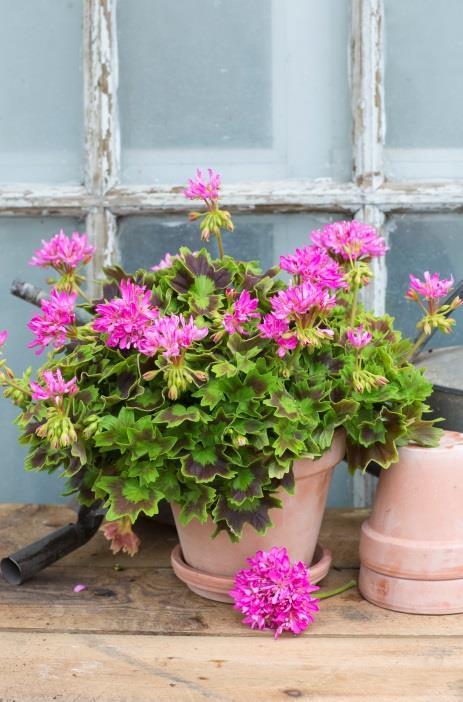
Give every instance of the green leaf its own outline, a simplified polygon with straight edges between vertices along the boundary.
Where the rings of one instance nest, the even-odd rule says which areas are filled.
[[[192,455],[185,457],[182,461],[182,472],[186,477],[193,478],[200,483],[207,483],[212,481],[218,476],[228,478],[234,475],[227,462],[218,457],[213,447],[200,447],[192,451]]]
[[[300,419],[300,414],[297,402],[294,399],[289,393],[284,390],[282,390],[272,393],[271,398],[263,401],[265,405],[275,408],[275,417],[285,418],[292,421],[296,421]]]
[[[211,368],[212,373],[219,377],[231,377],[235,376],[238,371],[237,367],[227,361],[223,360],[212,365]]]
[[[302,431],[290,423],[282,423],[275,427],[275,431],[277,434],[277,438],[273,443],[275,450],[275,455],[279,457],[285,454],[287,451],[299,456],[303,453],[305,448],[304,439],[304,435]]]
[[[224,396],[222,382],[218,379],[212,379],[208,380],[208,383],[203,386],[197,391],[193,393],[193,397],[200,398],[201,400],[200,404],[212,410],[223,400]]]
[[[206,522],[208,518],[208,507],[213,501],[215,497],[215,490],[208,486],[201,484],[188,484],[188,491],[183,498],[183,502],[179,516],[180,522],[186,527],[192,519],[196,518],[202,523]]]
[[[263,497],[262,483],[264,476],[264,471],[261,465],[253,467],[247,466],[239,469],[236,476],[231,483],[231,489],[229,497],[230,503],[234,505],[242,505],[246,499],[253,498],[259,498]]]
[[[176,427],[186,421],[193,422],[206,422],[210,421],[210,418],[196,406],[192,406],[188,408],[178,403],[176,403],[153,416],[152,421],[156,423],[165,423],[169,427]]]
[[[245,524],[248,523],[260,534],[264,534],[272,524],[269,514],[269,509],[281,506],[281,502],[274,497],[268,496],[262,499],[248,500],[241,506],[237,506],[229,503],[224,496],[220,496],[213,512],[214,519],[220,528],[226,528],[232,539],[236,541],[240,539]],[[220,526],[219,522],[225,522]]]
[[[95,486],[97,490],[107,494],[105,506],[108,507],[107,518],[110,521],[118,519],[123,516],[129,516],[133,524],[141,512],[149,516],[153,516],[158,513],[158,503],[164,496],[158,491],[140,484],[139,480],[132,478],[120,478],[109,476],[104,476],[97,480]]]

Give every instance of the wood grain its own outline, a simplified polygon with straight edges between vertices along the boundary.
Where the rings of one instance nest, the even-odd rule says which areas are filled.
[[[49,634],[32,637],[26,633],[0,633],[0,686],[3,701],[38,702],[56,700],[95,702],[201,702],[209,700],[216,702],[282,702],[292,700],[370,702],[461,700],[463,696],[463,641],[431,637],[395,639],[363,638],[283,638],[276,642],[267,634],[244,639],[215,637],[142,637],[132,636]]]

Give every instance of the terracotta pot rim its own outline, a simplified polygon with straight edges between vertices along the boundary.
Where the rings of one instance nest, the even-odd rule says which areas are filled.
[[[362,563],[359,575],[359,591],[366,600],[379,607],[390,610],[419,615],[445,615],[463,613],[463,578],[445,580],[413,579],[394,576],[378,572]]]
[[[213,575],[207,572],[193,567],[186,563],[181,548],[180,544],[177,544],[171,552],[171,565],[177,577],[188,585],[201,590],[214,592],[223,596],[227,595],[232,588],[234,583],[234,578],[230,576]],[[309,569],[312,583],[317,583],[325,577],[330,569],[332,561],[332,555],[330,550],[317,543],[315,554]]]
[[[463,432],[444,430],[444,436],[439,446],[431,447],[422,446],[414,443],[410,443],[400,448],[399,451],[406,451],[421,452],[444,453],[451,449],[456,445],[463,444]]]

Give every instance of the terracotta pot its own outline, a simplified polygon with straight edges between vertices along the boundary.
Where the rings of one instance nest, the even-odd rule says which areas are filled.
[[[411,445],[399,449],[399,461],[381,474],[371,515],[361,528],[359,589],[365,598],[376,605],[393,610],[412,613],[434,614],[463,612],[463,433],[445,431],[438,448],[427,448]]]
[[[172,564],[177,575],[196,593],[208,598],[223,601],[232,601],[226,594],[229,580],[240,569],[246,566],[246,559],[258,550],[267,550],[274,546],[286,547],[291,559],[311,564],[315,551],[333,470],[342,459],[345,451],[345,436],[342,430],[336,432],[331,449],[318,460],[301,459],[294,462],[295,494],[291,495],[281,489],[278,494],[283,506],[269,511],[274,526],[263,535],[258,534],[250,525],[246,524],[240,542],[232,543],[225,532],[221,532],[214,539],[215,524],[209,519],[204,525],[195,519],[186,527],[181,524],[178,517],[180,510],[178,505],[172,505],[185,567],[179,567],[178,558],[173,557]],[[326,563],[327,553],[321,549],[320,553]],[[201,578],[201,587],[198,587],[198,574]],[[216,579],[224,579],[220,587]]]

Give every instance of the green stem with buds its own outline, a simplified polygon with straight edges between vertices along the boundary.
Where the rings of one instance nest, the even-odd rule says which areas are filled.
[[[6,383],[18,391],[25,395],[31,395],[31,392],[18,385],[15,381],[11,380],[6,374],[0,372],[0,384],[2,385]]]
[[[352,306],[350,316],[350,325],[355,327],[355,322],[357,309],[357,305],[359,288],[358,283],[355,281],[352,285]]]
[[[356,580],[351,580],[346,583],[338,588],[330,591],[322,591],[316,594],[317,599],[326,599],[333,596],[340,594],[356,586],[357,584]]]
[[[428,335],[427,333],[423,331],[418,338],[410,352],[407,358],[407,360],[411,361],[414,357],[425,341]]]
[[[222,260],[224,257],[224,252],[221,233],[220,230],[216,235],[217,242],[219,251],[219,256]]]

